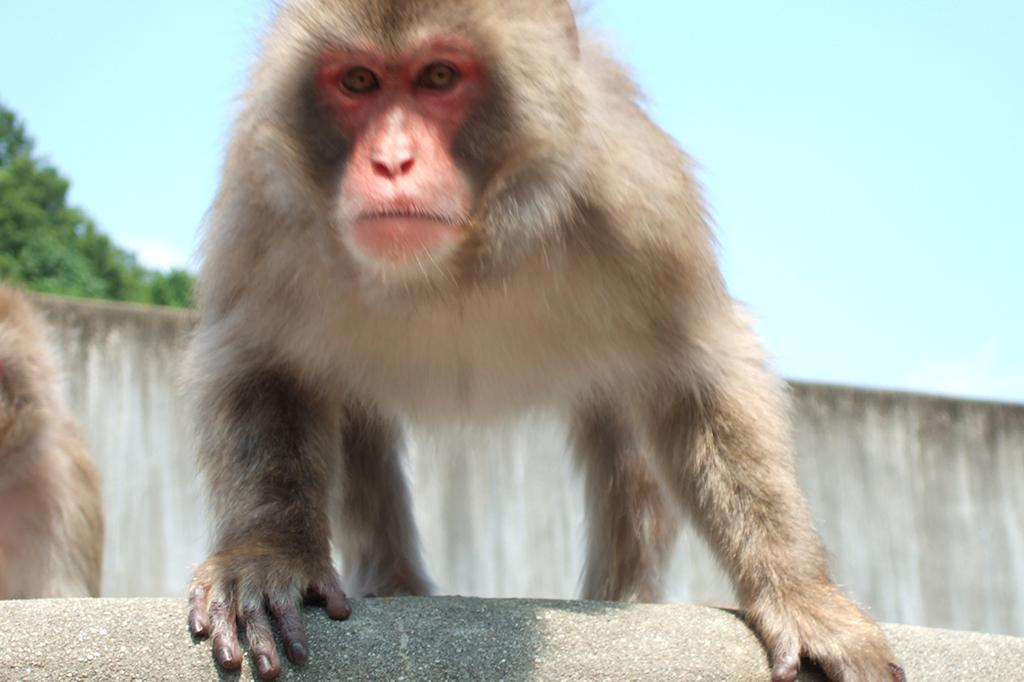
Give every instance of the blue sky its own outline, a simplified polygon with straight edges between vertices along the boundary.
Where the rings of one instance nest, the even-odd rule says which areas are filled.
[[[795,378],[1024,401],[1024,152],[1024,3],[1015,1],[861,0],[855,3],[724,1],[595,0],[585,23],[598,27],[613,41],[649,94],[652,114],[697,158],[717,222],[723,267],[733,293],[751,307],[780,372]],[[213,194],[230,116],[270,4],[259,0],[163,1],[0,0],[0,100],[23,116],[42,151],[72,180],[72,198],[117,239],[155,266],[182,264],[192,257],[198,225]]]

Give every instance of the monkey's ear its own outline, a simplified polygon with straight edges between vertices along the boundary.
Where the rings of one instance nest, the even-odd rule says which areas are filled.
[[[557,16],[564,28],[573,54],[578,57],[580,51],[579,36],[575,12],[571,4],[570,0],[549,0],[553,5]]]

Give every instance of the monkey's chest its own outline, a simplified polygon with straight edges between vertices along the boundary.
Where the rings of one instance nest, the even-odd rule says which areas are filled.
[[[342,351],[347,381],[391,412],[431,420],[499,418],[534,408],[559,407],[572,402],[598,384],[612,384],[638,372],[644,358],[637,351],[642,342],[631,325],[578,299],[574,307],[559,299],[525,299],[512,295],[481,300],[457,307],[438,304],[416,306],[399,310],[372,311],[352,327],[359,332],[346,335]]]

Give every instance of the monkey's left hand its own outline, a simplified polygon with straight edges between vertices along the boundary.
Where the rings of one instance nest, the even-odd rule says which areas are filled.
[[[222,551],[211,557],[198,568],[190,586],[188,623],[191,633],[199,639],[212,638],[214,655],[220,667],[232,670],[241,668],[242,656],[239,640],[239,624],[249,645],[254,664],[262,679],[275,679],[282,670],[271,624],[271,617],[279,628],[288,658],[293,664],[303,665],[308,657],[308,641],[299,610],[300,602],[324,605],[330,618],[340,621],[349,617],[351,610],[337,574],[326,553],[317,561],[302,561],[288,554],[250,548],[235,548]]]

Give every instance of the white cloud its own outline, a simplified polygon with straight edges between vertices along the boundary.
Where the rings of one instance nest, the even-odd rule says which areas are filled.
[[[907,374],[901,384],[908,389],[951,396],[1019,402],[1024,402],[1024,363],[1019,355],[1002,352],[1001,344],[991,341],[981,346],[971,355],[958,358],[931,358],[924,361]]]

